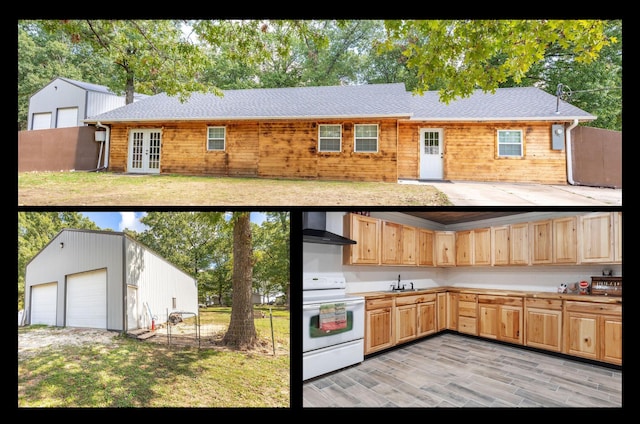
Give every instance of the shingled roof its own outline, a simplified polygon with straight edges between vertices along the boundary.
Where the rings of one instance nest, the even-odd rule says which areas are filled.
[[[518,120],[592,120],[597,118],[580,109],[562,101],[556,114],[556,97],[534,87],[498,89],[495,94],[476,91],[471,97],[457,100],[448,104],[440,102],[437,91],[426,92],[421,96],[406,91],[404,83],[363,85],[231,90],[223,91],[223,97],[213,94],[193,93],[184,104],[176,97],[159,94],[119,108],[85,119],[87,123],[106,123],[140,121],[232,120],[265,119],[317,119],[380,118],[391,117],[400,119],[441,121]]]

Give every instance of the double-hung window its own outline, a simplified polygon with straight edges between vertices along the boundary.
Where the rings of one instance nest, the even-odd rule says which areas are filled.
[[[523,147],[522,130],[498,130],[498,157],[523,157]]]
[[[355,124],[355,152],[378,152],[378,124]]]
[[[319,125],[318,130],[318,152],[341,152],[341,125]]]
[[[224,126],[217,127],[207,127],[207,150],[212,151],[225,151],[225,141],[226,131]]]

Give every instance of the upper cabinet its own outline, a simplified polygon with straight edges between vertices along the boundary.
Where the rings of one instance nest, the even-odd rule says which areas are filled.
[[[402,258],[402,225],[396,223],[385,221],[381,221],[382,226],[380,252],[381,250],[381,264],[388,265],[397,265],[401,264]]]
[[[580,216],[579,223],[582,240],[580,252],[580,261],[583,263],[609,263],[614,262],[615,254],[615,241],[617,232],[614,229],[614,215],[617,213],[606,212],[601,213],[592,213]]]
[[[578,244],[577,240],[578,232],[577,216],[570,216],[568,217],[552,219],[553,233],[553,263],[560,264],[576,264],[578,261],[578,256],[577,252]]]
[[[553,241],[552,220],[543,220],[543,221],[530,222],[529,234],[531,241],[531,264],[549,264],[553,262]]]
[[[492,243],[491,232],[490,228],[473,229],[473,261],[474,265],[491,265]]]
[[[473,265],[474,243],[474,234],[473,230],[469,230],[465,231],[459,231],[455,232],[455,254],[456,258],[455,263],[456,266],[466,266]]]
[[[343,263],[351,265],[358,264],[376,265],[380,263],[380,235],[381,221],[378,219],[357,214],[346,214],[343,219],[343,230],[345,237],[356,240],[356,244],[343,246]]]
[[[421,228],[418,228],[417,231],[418,240],[417,251],[417,264],[420,266],[434,266],[435,262],[434,257],[434,246],[435,240],[434,236],[434,232],[435,231]]]
[[[456,241],[456,236],[454,231],[435,231],[435,266],[456,266],[456,253],[455,249]]]
[[[510,229],[508,225],[500,226],[491,227],[491,265],[497,266],[510,264],[510,252],[509,248],[510,240]]]
[[[529,246],[529,223],[525,222],[526,223],[511,224],[509,227],[510,232],[509,239],[509,256],[511,265],[530,265]]]

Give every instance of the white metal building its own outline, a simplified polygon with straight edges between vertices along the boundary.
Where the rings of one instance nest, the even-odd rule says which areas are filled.
[[[54,79],[47,85],[31,96],[29,103],[28,121],[27,130],[74,127],[87,125],[82,121],[88,117],[109,111],[126,105],[125,95],[118,95],[112,92],[105,86],[59,77]],[[149,96],[137,94],[134,97],[134,101]]]
[[[152,316],[156,323],[165,322],[169,313],[176,311],[198,313],[198,300],[196,280],[126,234],[121,232],[63,229],[26,265],[25,286],[25,323],[70,327],[97,328],[118,331],[128,331],[140,328],[150,328]]]

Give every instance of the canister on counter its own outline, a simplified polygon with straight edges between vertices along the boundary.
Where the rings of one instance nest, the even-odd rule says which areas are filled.
[[[584,295],[589,295],[591,286],[590,282],[583,280],[579,282],[579,294]]]

